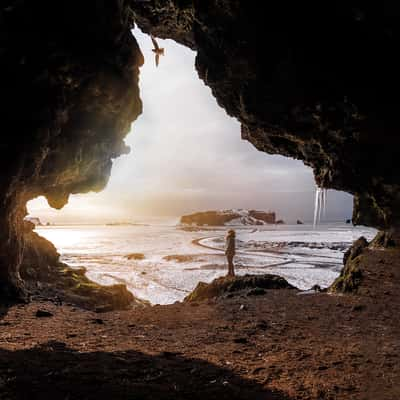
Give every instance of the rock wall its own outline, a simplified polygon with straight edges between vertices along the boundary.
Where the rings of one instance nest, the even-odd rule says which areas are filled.
[[[0,80],[2,107],[2,132],[0,140],[1,157],[0,198],[0,297],[24,297],[24,289],[19,272],[24,246],[22,219],[26,215],[25,202],[40,195],[45,195],[51,207],[60,208],[68,201],[68,194],[102,190],[110,174],[112,159],[129,150],[122,140],[141,111],[138,83],[139,68],[143,62],[143,57],[135,39],[129,30],[132,24],[129,10],[123,1],[111,0],[65,0],[55,1],[5,0],[0,7]]]
[[[396,51],[400,41],[400,5],[394,1],[385,1],[378,4],[369,4],[352,1],[342,2],[292,2],[286,0],[264,4],[234,0],[152,0],[144,2],[130,1],[135,20],[143,31],[165,38],[171,38],[197,51],[196,67],[200,77],[211,89],[219,104],[232,116],[236,117],[242,124],[242,137],[255,145],[259,150],[274,154],[280,154],[302,160],[313,169],[317,183],[322,187],[346,191],[355,195],[353,222],[383,229],[398,229],[400,222],[399,165],[396,161],[400,154],[399,121],[397,115],[399,101],[400,77],[398,73],[400,62]]]

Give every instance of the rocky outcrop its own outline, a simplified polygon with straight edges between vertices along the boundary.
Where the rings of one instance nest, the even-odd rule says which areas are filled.
[[[343,264],[346,265],[348,261],[352,261],[353,260],[361,254],[364,250],[364,249],[368,247],[368,242],[362,235],[360,238],[356,240],[353,244],[345,253],[343,257]]]
[[[399,247],[400,239],[397,234],[386,232],[378,232],[374,239],[370,243],[363,237],[358,238],[349,249],[345,253],[343,259],[344,267],[339,276],[328,289],[331,293],[355,293],[360,294],[361,292],[368,293],[368,286],[379,284],[383,286],[392,284],[393,278],[392,274],[380,274],[381,276],[372,277],[370,270],[366,275],[364,270],[366,265],[376,263],[383,263],[383,258],[377,260],[376,255],[382,254],[382,249],[387,253],[386,257],[396,260],[399,256]],[[383,283],[382,276],[388,281]],[[370,280],[366,285],[365,281],[366,279]],[[375,254],[375,259],[370,255]]]
[[[261,221],[265,223],[272,224],[276,223],[276,213],[274,212],[269,212],[253,210],[249,210],[248,215],[256,220]]]
[[[399,121],[397,111],[399,104],[400,78],[398,73],[400,62],[394,49],[400,41],[400,5],[394,1],[385,2],[385,7],[365,3],[339,2],[296,2],[282,1],[263,4],[263,11],[255,3],[224,0],[197,1],[154,0],[143,2],[130,2],[135,20],[143,31],[165,38],[171,38],[197,51],[196,66],[200,77],[211,89],[219,104],[232,116],[236,117],[242,125],[242,137],[254,144],[259,150],[274,154],[280,154],[302,160],[313,168],[316,181],[321,187],[342,190],[354,194],[354,223],[385,229],[400,226],[400,166],[394,162],[400,155]]]
[[[42,237],[32,230],[33,224],[25,221],[25,236],[23,258],[20,269],[21,276],[30,295],[37,299],[44,298],[57,299],[58,302],[64,302],[100,312],[133,307],[143,307],[149,304],[145,301],[135,298],[127,289],[125,285],[102,286],[88,279],[85,275],[85,268],[75,269],[59,261],[59,255],[53,244]]]
[[[180,223],[185,225],[212,226],[235,225],[256,225],[271,224],[275,223],[276,216],[274,212],[268,212],[252,210],[229,210],[213,211],[197,212],[192,214],[181,216]]]
[[[363,237],[361,237],[355,241],[351,247],[345,252],[343,260],[344,266],[339,276],[330,287],[329,291],[333,293],[356,293],[362,282],[363,273],[360,267],[361,259],[363,253],[368,246],[368,241]]]
[[[246,294],[251,296],[253,295],[266,294],[265,290],[276,289],[297,289],[291,285],[283,278],[279,276],[270,274],[265,274],[263,275],[249,275],[230,277],[224,277],[218,278],[208,284],[203,282],[199,282],[195,289],[183,300],[186,302],[191,302],[200,301],[213,298],[225,296],[229,297],[236,294]]]
[[[237,213],[231,212],[227,213],[216,211],[207,211],[203,212],[199,212],[187,215],[182,216],[180,220],[180,224],[195,225],[201,226],[205,225],[212,226],[221,226],[233,219],[239,218],[241,216]]]

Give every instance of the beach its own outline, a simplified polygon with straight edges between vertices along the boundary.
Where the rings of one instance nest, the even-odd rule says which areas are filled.
[[[198,282],[210,282],[214,279],[226,274],[227,268],[224,252],[224,237],[228,227],[207,227],[189,228],[178,225],[176,219],[166,219],[158,221],[142,221],[138,224],[42,226],[35,228],[39,234],[54,243],[61,255],[61,260],[73,267],[85,267],[89,278],[98,283],[105,285],[123,282],[136,297],[149,301],[153,304],[169,304],[181,300],[194,289]],[[235,226],[237,234],[237,254],[235,258],[236,271],[238,275],[268,273],[280,275],[300,289],[306,290],[317,284],[323,288],[329,286],[338,275],[343,266],[343,254],[353,241],[364,235],[369,241],[376,233],[376,229],[361,227],[354,227],[348,224],[338,223],[324,223],[314,228],[311,224],[292,225]],[[143,259],[128,256],[136,253],[143,255]]]

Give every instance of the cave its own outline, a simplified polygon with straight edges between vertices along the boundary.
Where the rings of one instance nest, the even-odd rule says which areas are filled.
[[[4,0],[0,8],[0,74],[3,122],[0,194],[0,304],[29,300],[32,289],[51,297],[53,288],[78,280],[82,289],[67,301],[78,303],[86,295],[96,293],[96,300],[86,296],[83,307],[105,313],[136,301],[137,307],[146,307],[120,284],[110,288],[97,286],[85,277],[85,269],[73,271],[60,261],[56,248],[33,231],[33,224],[24,221],[28,201],[43,195],[51,207],[59,209],[67,203],[70,195],[103,190],[110,176],[112,160],[129,151],[123,140],[143,110],[138,83],[143,56],[131,29],[136,26],[149,35],[175,41],[197,52],[195,69],[222,108],[241,123],[241,136],[263,152],[295,158],[312,168],[318,187],[348,192],[354,196],[353,223],[378,228],[379,234],[370,245],[360,238],[345,255],[346,266],[330,290],[348,294],[358,290],[363,267],[369,268],[365,276],[370,286],[361,287],[357,296],[318,297],[318,304],[278,280],[290,293],[286,304],[281,304],[277,293],[262,301],[263,292],[252,292],[252,298],[231,299],[228,317],[217,300],[198,305],[195,292],[187,306],[156,307],[127,326],[117,325],[111,317],[78,319],[77,325],[95,329],[98,338],[104,338],[104,349],[88,352],[71,326],[77,311],[72,307],[61,317],[70,330],[67,337],[80,351],[69,353],[67,344],[54,340],[34,349],[1,348],[2,359],[16,370],[25,371],[27,358],[34,375],[25,372],[13,383],[18,391],[28,384],[36,391],[36,398],[57,398],[50,381],[65,364],[87,365],[106,377],[106,385],[97,387],[98,398],[127,398],[123,386],[138,369],[144,382],[155,382],[150,395],[140,384],[128,383],[146,398],[179,398],[179,385],[187,390],[194,375],[196,388],[205,389],[185,398],[246,398],[297,399],[398,398],[398,321],[392,316],[398,314],[398,237],[400,222],[399,168],[396,163],[400,152],[397,117],[400,83],[397,49],[400,39],[400,6],[394,0],[373,4],[354,2],[276,2],[261,4],[236,0],[40,0]],[[69,378],[63,382],[64,398],[89,398],[95,380],[76,369],[64,368],[60,373]],[[262,351],[273,355],[266,379],[258,377],[266,368],[256,367],[260,352],[251,342],[258,333],[278,339]],[[34,306],[26,305],[30,318],[20,318],[23,309],[14,308],[1,328],[17,323],[16,338],[28,334]],[[229,360],[248,351],[255,367],[243,381],[239,372],[227,372]],[[169,396],[158,385],[155,364],[179,373],[179,384],[168,382]],[[199,361],[210,344],[207,322],[226,345],[210,358],[212,362]],[[266,318],[242,325],[242,336],[231,337],[239,322],[260,310]],[[122,338],[115,349],[100,329],[116,329]],[[168,347],[165,343],[179,331],[186,353],[182,356],[175,344]],[[182,318],[189,320],[200,338],[194,347]],[[141,330],[157,338],[161,356],[154,353],[153,342],[148,344]],[[76,379],[79,394],[69,397],[70,379]],[[304,375],[311,367],[317,373],[315,381]],[[343,373],[323,376],[333,366]],[[276,378],[275,391],[262,392]],[[164,322],[158,333],[154,328],[155,319]],[[294,367],[284,369],[293,352]],[[61,281],[48,276],[53,267]],[[98,310],[98,298],[109,305]],[[46,291],[35,280],[47,281]],[[127,350],[128,346],[139,346],[138,351]],[[44,386],[48,397],[39,397]],[[209,288],[199,287],[202,296]],[[5,385],[0,375],[0,390]]]
[[[1,7],[1,55],[3,111],[2,162],[0,279],[2,297],[23,297],[24,286],[19,273],[25,246],[26,227],[23,222],[26,202],[43,194],[53,208],[62,208],[70,194],[102,190],[109,177],[113,158],[128,151],[122,140],[142,109],[138,86],[139,69],[144,59],[131,30],[135,24],[146,33],[162,38],[170,38],[197,51],[196,66],[199,76],[210,89],[220,105],[241,123],[242,136],[261,151],[293,157],[312,167],[319,187],[342,190],[354,195],[353,223],[375,227],[395,236],[399,220],[398,170],[395,162],[399,149],[396,119],[399,63],[395,50],[399,36],[397,25],[400,9],[391,1],[379,7],[312,3],[295,5],[285,2],[271,5],[263,12],[253,5],[232,1],[125,1],[51,2],[9,1]]]

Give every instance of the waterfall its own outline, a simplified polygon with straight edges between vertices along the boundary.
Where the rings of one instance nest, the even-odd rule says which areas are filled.
[[[313,224],[314,228],[320,223],[321,219],[326,217],[327,195],[327,190],[319,187],[316,187],[315,197],[314,212],[314,217]]]

